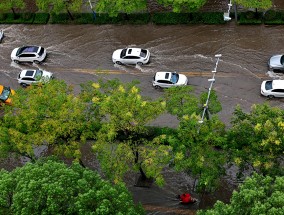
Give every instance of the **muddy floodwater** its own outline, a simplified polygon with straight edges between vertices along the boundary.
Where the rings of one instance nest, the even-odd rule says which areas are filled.
[[[209,84],[208,79],[212,77],[212,71],[215,65],[214,54],[222,54],[218,67],[214,87],[222,104],[223,109],[218,116],[229,126],[231,117],[235,107],[238,103],[244,110],[249,111],[252,105],[267,102],[273,106],[284,107],[283,99],[268,100],[260,95],[260,85],[263,80],[270,79],[280,79],[284,78],[283,74],[268,71],[267,63],[271,55],[284,53],[284,26],[238,26],[231,22],[224,25],[162,26],[150,25],[137,26],[105,25],[98,26],[87,25],[0,25],[0,29],[4,29],[5,37],[0,45],[0,84],[9,86],[16,89],[19,87],[16,79],[18,74],[22,69],[35,68],[40,68],[54,73],[56,78],[65,80],[69,84],[75,85],[75,89],[79,90],[79,84],[90,80],[95,82],[99,78],[109,79],[118,78],[125,82],[140,80],[140,86],[143,95],[156,98],[162,95],[164,91],[158,91],[151,87],[151,80],[156,71],[175,71],[185,74],[189,80],[189,85],[195,86],[196,92],[207,91]],[[193,214],[195,209],[210,207],[218,199],[228,201],[232,188],[235,184],[234,169],[229,170],[231,177],[226,178],[228,183],[215,193],[207,196],[194,195],[201,200],[200,204],[189,207],[183,207],[174,199],[174,195],[190,190],[193,183],[193,179],[182,173],[177,174],[169,169],[164,172],[167,184],[162,188],[155,187],[145,188],[129,186],[136,201],[141,201],[147,210],[149,214]],[[111,60],[112,52],[116,49],[126,47],[140,47],[149,49],[151,53],[151,61],[148,65],[136,66],[114,65]],[[16,64],[11,62],[10,55],[14,48],[23,45],[40,45],[47,49],[48,57],[44,63],[38,65],[34,64]],[[153,125],[176,127],[179,123],[174,117],[166,115],[154,121]],[[90,167],[94,166],[90,150],[85,149],[84,160]],[[3,161],[2,166],[7,167],[13,163]],[[134,177],[127,179],[130,184],[135,182]]]

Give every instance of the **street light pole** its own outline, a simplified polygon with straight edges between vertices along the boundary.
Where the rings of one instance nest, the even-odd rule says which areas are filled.
[[[213,75],[214,76],[210,79],[207,80],[210,82],[210,87],[209,87],[207,99],[205,105],[204,103],[204,107],[201,120],[198,122],[203,123],[205,114],[208,110],[208,105],[210,97],[211,89],[212,91],[213,84],[215,81],[215,76],[216,74],[219,61],[219,59],[220,59],[222,55],[221,54],[217,54],[216,53],[215,58],[217,58],[214,70],[212,71]]]

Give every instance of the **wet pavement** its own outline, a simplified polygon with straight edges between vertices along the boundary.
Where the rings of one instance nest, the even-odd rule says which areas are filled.
[[[151,87],[151,80],[156,71],[175,71],[185,74],[189,79],[189,84],[195,87],[197,94],[208,89],[209,83],[207,79],[212,77],[212,71],[215,65],[214,54],[222,54],[217,71],[214,87],[222,104],[223,109],[218,116],[229,126],[230,119],[237,104],[241,105],[244,110],[249,111],[252,104],[267,102],[274,106],[283,108],[284,104],[282,99],[268,100],[260,95],[260,83],[266,79],[280,79],[284,78],[283,74],[268,71],[267,62],[271,55],[284,53],[284,26],[237,26],[232,22],[225,25],[163,26],[147,25],[139,26],[101,25],[103,26],[84,25],[0,25],[0,29],[4,30],[6,36],[0,46],[0,84],[7,85],[15,89],[19,87],[16,79],[18,74],[22,69],[39,68],[55,73],[56,78],[65,80],[69,84],[75,85],[75,90],[79,91],[79,84],[90,80],[96,81],[100,78],[107,79],[118,78],[125,82],[140,80],[140,86],[143,95],[154,98],[162,97],[163,91],[157,91]],[[163,188],[154,187],[148,188],[130,187],[136,201],[141,201],[145,206],[150,214],[191,214],[198,206],[202,208],[211,206],[217,199],[228,200],[231,190],[230,185],[212,195],[203,198],[199,205],[188,208],[181,207],[173,198],[176,194],[191,190],[192,179],[184,174],[177,174],[170,170],[165,170],[167,185]],[[111,60],[112,52],[116,49],[128,46],[148,48],[152,55],[150,64],[142,66],[122,66],[114,65]],[[48,57],[44,63],[39,65],[31,64],[16,64],[11,62],[10,55],[12,50],[16,47],[29,44],[34,45],[41,45],[47,49]],[[163,115],[152,123],[154,125],[175,127],[179,124],[175,117]],[[133,178],[128,178],[129,184],[134,184]],[[229,181],[234,182],[234,177]],[[86,158],[86,162],[92,162]]]

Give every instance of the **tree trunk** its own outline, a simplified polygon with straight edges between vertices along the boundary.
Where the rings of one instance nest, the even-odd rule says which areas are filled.
[[[238,20],[237,9],[237,4],[234,4],[234,8],[235,18],[235,22],[239,21]]]
[[[72,19],[70,20],[74,20],[74,19],[71,13],[68,9],[68,8],[65,9],[67,10],[69,17]]]

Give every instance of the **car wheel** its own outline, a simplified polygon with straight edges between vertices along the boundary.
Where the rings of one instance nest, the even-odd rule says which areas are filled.
[[[39,64],[40,62],[36,60],[32,62],[36,63],[34,64]]]
[[[19,84],[24,88],[26,88],[28,85],[24,83]]]
[[[275,97],[272,95],[268,95],[268,98],[273,99]]]
[[[138,65],[140,66],[144,64],[141,62],[137,62],[137,66]]]
[[[13,60],[13,62],[19,64],[19,61],[17,60]]]
[[[116,61],[116,64],[121,65],[122,63],[120,61]]]
[[[153,86],[157,89],[161,89],[162,88],[158,85]]]

